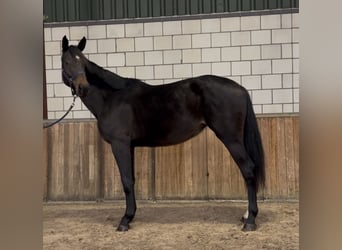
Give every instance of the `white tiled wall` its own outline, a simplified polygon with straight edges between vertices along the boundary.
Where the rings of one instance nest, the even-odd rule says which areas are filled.
[[[44,28],[45,34],[46,76],[47,86],[48,118],[58,118],[68,109],[72,99],[70,89],[62,84],[60,59],[61,53],[61,38],[66,35],[71,39],[70,43],[77,44],[78,40],[84,36],[88,39],[84,53],[90,60],[122,76],[138,78],[152,84],[166,84],[184,78],[207,74],[213,74],[231,78],[241,84],[248,89],[252,99],[256,113],[263,114],[273,113],[277,114],[299,112],[299,77],[298,14],[277,14],[272,15],[216,18],[209,19],[121,24],[113,24]],[[93,117],[83,104],[77,99],[75,107],[67,118],[89,118]]]

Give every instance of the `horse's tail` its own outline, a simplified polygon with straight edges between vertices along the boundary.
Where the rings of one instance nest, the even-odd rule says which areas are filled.
[[[264,153],[260,134],[256,118],[250,98],[248,94],[247,101],[247,111],[244,130],[244,143],[248,154],[251,159],[255,165],[254,173],[256,180],[256,185],[257,189],[265,187],[265,174],[264,157]]]

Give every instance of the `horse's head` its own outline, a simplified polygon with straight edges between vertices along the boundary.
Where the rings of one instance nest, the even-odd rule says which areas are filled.
[[[72,46],[74,45],[69,46],[69,41],[65,35],[62,40],[62,78],[64,83],[72,89],[73,94],[76,94],[77,96],[84,97],[86,96],[89,86],[86,76],[85,70],[87,62],[85,57],[82,52],[85,47],[86,41],[85,37],[82,38],[77,46]]]

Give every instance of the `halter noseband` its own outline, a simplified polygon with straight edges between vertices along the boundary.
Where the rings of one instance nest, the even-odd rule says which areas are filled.
[[[62,73],[63,75],[70,85],[79,75],[83,75],[81,74],[85,75],[85,72],[83,71],[78,71],[72,75],[70,76],[63,68]]]

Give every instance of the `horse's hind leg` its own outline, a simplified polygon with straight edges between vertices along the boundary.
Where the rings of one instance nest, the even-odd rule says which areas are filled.
[[[243,231],[252,231],[256,229],[255,219],[258,213],[257,200],[257,189],[255,176],[254,171],[254,164],[249,157],[242,141],[230,141],[228,142],[224,142],[229,151],[239,168],[242,174],[246,184],[248,196],[248,209],[244,217],[244,222]]]
[[[238,166],[241,172],[246,184],[248,196],[248,209],[245,215],[247,217],[243,220],[244,222],[243,231],[252,231],[256,229],[255,219],[258,213],[257,200],[257,186],[254,171],[255,166],[249,156],[243,143],[242,134],[237,131],[233,132],[229,130],[232,127],[226,126],[227,130],[222,133],[217,130],[218,129],[212,128],[220,140],[222,141],[229,151],[232,157]]]

